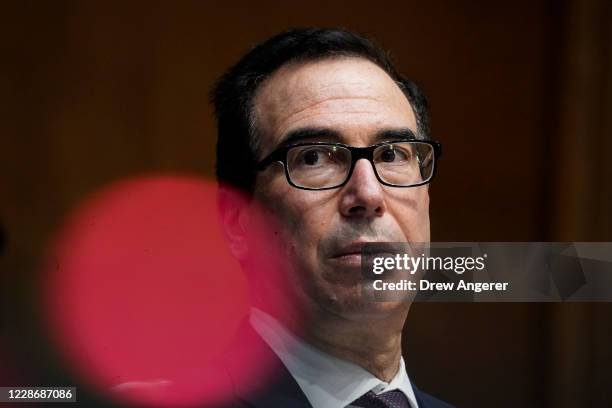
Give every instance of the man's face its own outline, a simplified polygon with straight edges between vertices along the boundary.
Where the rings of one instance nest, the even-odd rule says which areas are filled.
[[[366,242],[429,242],[428,186],[401,188],[384,186],[379,183],[370,162],[359,159],[347,184],[337,189],[318,191],[302,190],[288,185],[281,163],[275,163],[257,175],[254,200],[269,211],[275,219],[274,235],[281,244],[280,253],[289,262],[292,296],[311,310],[324,311],[349,319],[362,319],[366,316],[385,316],[382,312],[406,308],[406,304],[368,303],[361,298],[360,245]],[[285,65],[262,84],[254,100],[254,117],[259,136],[257,159],[261,159],[285,142],[287,137],[299,130],[311,129],[324,130],[315,137],[294,141],[299,142],[317,141],[338,142],[358,147],[369,146],[390,139],[380,136],[386,131],[410,130],[417,133],[415,116],[407,99],[393,80],[375,64],[360,58],[341,58]]]

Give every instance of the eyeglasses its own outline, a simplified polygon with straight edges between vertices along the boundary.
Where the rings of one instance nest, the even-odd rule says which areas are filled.
[[[367,159],[373,165],[374,173],[381,184],[394,187],[411,187],[423,185],[429,183],[434,176],[437,158],[441,156],[441,146],[438,142],[432,141],[411,140],[379,143],[368,147],[354,147],[339,143],[314,142],[289,145],[278,148],[256,165],[257,171],[263,171],[274,162],[282,162],[287,180],[291,186],[306,190],[324,190],[338,188],[346,184],[350,178],[356,163],[358,159]]]

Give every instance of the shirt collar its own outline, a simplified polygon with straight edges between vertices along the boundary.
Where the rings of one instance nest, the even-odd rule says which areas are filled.
[[[294,378],[314,408],[344,408],[367,392],[372,391],[378,394],[396,389],[402,391],[408,399],[412,408],[418,408],[414,392],[405,368],[405,361],[401,358],[399,371],[390,383],[386,383],[356,364],[334,357],[306,343],[294,335],[273,317],[257,308],[251,308],[250,322],[254,329],[270,347],[283,363]]]

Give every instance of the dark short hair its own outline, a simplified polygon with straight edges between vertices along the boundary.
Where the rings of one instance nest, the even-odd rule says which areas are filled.
[[[314,61],[327,58],[342,57],[358,57],[366,59],[374,63],[384,70],[398,85],[409,101],[416,117],[418,138],[429,139],[429,124],[426,98],[417,85],[397,72],[387,54],[370,40],[344,29],[303,28],[290,30],[276,35],[251,49],[238,62],[222,75],[211,92],[211,101],[214,105],[218,129],[216,175],[220,183],[228,184],[250,193],[253,189],[256,177],[257,145],[258,135],[253,120],[253,100],[259,85],[276,70],[287,63],[299,61]]]

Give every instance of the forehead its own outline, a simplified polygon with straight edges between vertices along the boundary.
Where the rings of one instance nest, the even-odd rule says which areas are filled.
[[[286,64],[273,74],[260,86],[254,100],[254,117],[260,139],[258,143],[261,152],[266,153],[282,142],[285,135],[299,128],[329,128],[341,135],[343,143],[368,145],[368,138],[385,128],[409,128],[416,134],[416,121],[410,104],[398,85],[379,67],[371,62],[362,58],[336,58],[317,61]]]

